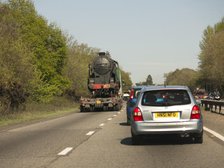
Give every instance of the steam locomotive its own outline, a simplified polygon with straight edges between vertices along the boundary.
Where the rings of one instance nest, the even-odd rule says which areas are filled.
[[[80,111],[84,111],[109,110],[120,110],[122,106],[122,84],[120,71],[118,62],[112,59],[109,53],[107,52],[99,52],[97,57],[93,60],[91,64],[89,64],[88,90],[89,90],[91,94],[91,98],[81,98],[80,101]]]
[[[93,60],[92,64],[89,65],[89,71],[88,88],[91,93],[92,93],[93,97],[112,97],[119,94],[119,92],[121,89],[122,84],[121,83],[121,78],[119,66],[118,62],[117,62],[110,57],[109,53],[101,52],[100,52],[98,57],[97,57]]]

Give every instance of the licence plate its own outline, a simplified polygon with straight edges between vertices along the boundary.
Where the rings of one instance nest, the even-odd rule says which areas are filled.
[[[180,117],[180,112],[155,112],[154,115],[154,119],[179,119]]]

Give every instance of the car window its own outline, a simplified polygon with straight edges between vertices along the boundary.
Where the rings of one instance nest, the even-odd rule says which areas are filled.
[[[142,100],[142,105],[149,106],[164,106],[181,105],[189,104],[191,103],[190,98],[187,91],[185,90],[155,90],[153,91],[148,91],[144,93]]]

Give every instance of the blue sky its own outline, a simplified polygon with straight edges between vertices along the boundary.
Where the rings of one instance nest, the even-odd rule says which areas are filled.
[[[224,0],[93,0],[33,0],[38,13],[46,18],[50,23],[54,23],[60,27],[63,31],[71,35],[80,43],[85,43],[92,47],[99,48],[110,52],[112,58],[118,61],[120,65],[126,72],[130,72],[133,83],[143,81],[145,81],[149,73],[152,77],[155,84],[161,84],[164,82],[164,74],[182,68],[191,68],[196,70],[198,66],[198,55],[200,52],[199,44],[202,39],[203,32],[209,24],[212,26],[221,20],[224,16]]]

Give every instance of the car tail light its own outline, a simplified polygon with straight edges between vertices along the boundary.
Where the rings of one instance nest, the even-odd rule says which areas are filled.
[[[200,119],[201,115],[200,111],[200,107],[196,105],[194,105],[191,112],[191,119]]]
[[[143,121],[142,113],[140,109],[137,107],[136,107],[133,112],[133,117],[134,121]]]
[[[134,89],[131,89],[130,95],[130,99],[133,99],[134,97]]]

